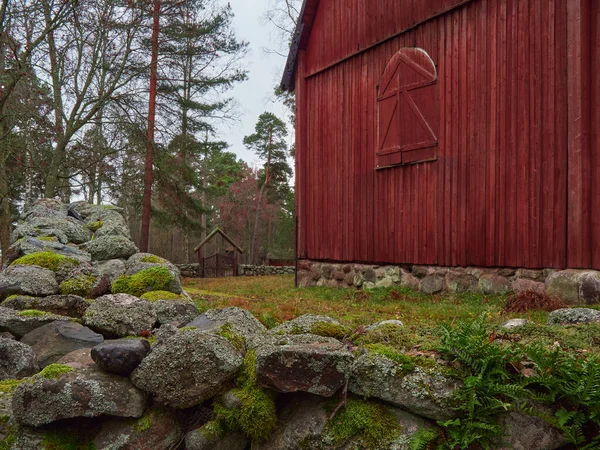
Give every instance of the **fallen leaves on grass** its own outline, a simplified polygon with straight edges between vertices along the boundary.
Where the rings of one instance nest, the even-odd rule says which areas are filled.
[[[551,297],[545,294],[533,291],[523,291],[509,296],[504,308],[504,312],[513,313],[521,313],[533,310],[553,311],[567,306],[557,298]]]

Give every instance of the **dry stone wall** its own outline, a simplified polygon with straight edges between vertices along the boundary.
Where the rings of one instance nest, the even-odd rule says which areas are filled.
[[[321,286],[340,288],[353,288],[368,289],[397,286],[404,287],[427,294],[477,292],[496,295],[524,291],[532,291],[558,298],[568,304],[591,304],[600,303],[600,272],[592,270],[573,270],[496,268],[462,267],[453,268],[437,266],[410,266],[341,264],[302,260],[298,263],[298,282],[300,287]]]
[[[267,266],[245,265],[239,265],[239,276],[257,276],[274,275],[295,274],[296,268],[293,266]]]

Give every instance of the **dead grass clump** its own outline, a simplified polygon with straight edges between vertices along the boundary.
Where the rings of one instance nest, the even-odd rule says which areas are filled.
[[[533,310],[553,311],[567,306],[557,298],[553,297],[534,291],[522,291],[508,297],[506,304],[504,308],[504,312],[511,313],[521,313]]]

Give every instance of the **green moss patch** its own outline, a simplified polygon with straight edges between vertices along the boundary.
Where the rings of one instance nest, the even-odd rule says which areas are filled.
[[[333,323],[327,322],[319,322],[314,324],[311,328],[311,333],[317,335],[325,337],[329,337],[338,339],[342,339],[350,334],[350,332],[347,328],[340,324]]]
[[[26,255],[14,261],[10,266],[21,265],[34,265],[51,270],[55,272],[57,271],[66,264],[69,264],[73,266],[79,266],[81,261],[48,251],[43,251],[41,252],[37,252]]]
[[[415,363],[413,358],[398,351],[391,347],[381,344],[369,344],[364,347],[371,353],[383,356],[393,361],[401,367],[402,372],[409,372],[413,371],[415,367]]]
[[[7,379],[9,380],[4,380],[0,381],[0,393],[9,393],[13,392],[15,388],[26,380],[26,379],[17,380],[13,379]]]
[[[43,370],[33,377],[40,378],[44,378],[50,380],[58,379],[63,375],[74,371],[75,369],[71,366],[60,364],[51,364],[46,366]]]
[[[50,313],[44,311],[36,310],[22,310],[17,313],[18,316],[23,317],[41,317],[46,316]]]
[[[93,232],[95,232],[99,229],[104,225],[104,222],[102,221],[93,221],[95,222],[91,222],[87,225],[89,230]]]
[[[162,300],[177,301],[185,301],[185,299],[180,295],[168,291],[159,291],[154,291],[148,292],[139,297],[150,302],[154,302]]]
[[[174,280],[173,275],[164,267],[152,267],[141,271],[131,276],[123,275],[118,278],[113,282],[112,289],[112,293],[124,293],[140,297],[147,292],[156,291],[167,291]]]
[[[199,429],[199,433],[207,439],[211,441],[215,440],[219,438],[224,435],[225,431],[220,421],[218,420],[211,420]]]
[[[8,433],[4,439],[0,440],[0,450],[11,450],[15,447],[13,447],[17,440],[16,430],[16,426],[9,426],[7,430],[3,430]]]
[[[168,262],[164,259],[154,255],[149,255],[144,257],[141,260],[141,262],[147,263],[160,264],[164,264]]]
[[[226,323],[219,328],[216,334],[228,340],[232,344],[234,348],[240,352],[244,352],[246,345],[246,339],[241,335],[235,332],[232,327],[230,323]]]
[[[254,441],[259,441],[267,439],[271,435],[277,424],[277,420],[275,403],[272,395],[266,392],[261,388],[257,386],[245,386],[232,392],[241,401],[241,408],[228,409],[217,403],[215,407],[216,416],[225,429],[235,431],[239,430],[249,437]]]
[[[345,407],[338,412],[328,425],[326,432],[328,437],[336,446],[342,444],[351,439],[355,439],[360,448],[367,449],[383,448],[386,443],[392,440],[403,430],[387,406],[354,398],[349,398]]]
[[[76,432],[54,430],[46,433],[42,441],[42,450],[95,450],[95,444],[80,433]]]
[[[57,242],[58,240],[56,237],[52,236],[41,236],[36,238],[39,240],[49,242]]]
[[[97,277],[89,275],[80,275],[73,278],[63,281],[60,285],[60,291],[62,295],[67,295],[69,294],[84,297],[90,296],[97,282]]]

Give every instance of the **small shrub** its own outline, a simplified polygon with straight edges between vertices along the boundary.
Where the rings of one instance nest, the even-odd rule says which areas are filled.
[[[33,265],[48,269],[57,272],[64,264],[69,264],[73,266],[78,266],[81,264],[78,260],[71,258],[49,251],[43,251],[41,252],[37,252],[26,255],[14,261],[10,266],[21,265]]]
[[[97,283],[97,277],[85,275],[79,275],[79,276],[63,281],[60,285],[60,291],[62,295],[75,295],[83,297],[87,297],[90,296]]]
[[[509,296],[503,311],[510,313],[522,313],[533,310],[553,311],[559,309],[567,307],[564,303],[557,298],[550,297],[550,296],[533,291],[523,291]]]
[[[113,282],[112,289],[112,293],[124,293],[140,297],[147,292],[156,291],[167,291],[174,280],[173,275],[164,267],[152,267],[141,271],[133,275],[122,275]]]

